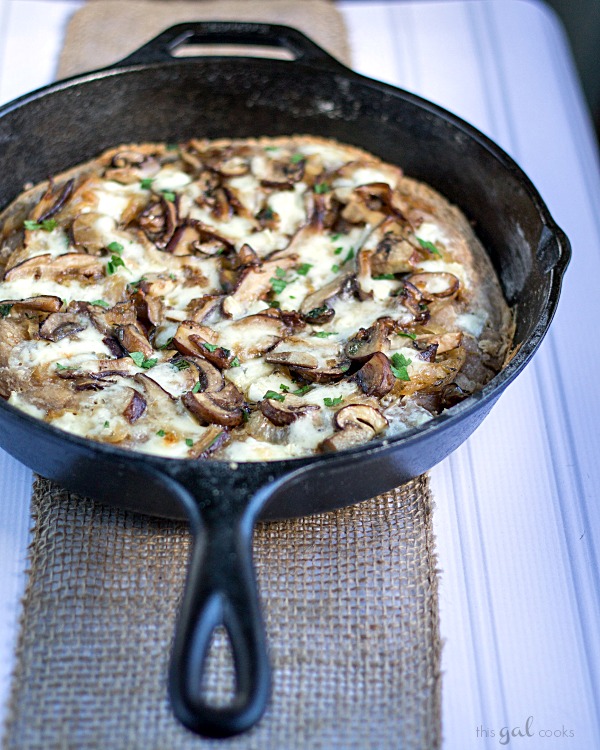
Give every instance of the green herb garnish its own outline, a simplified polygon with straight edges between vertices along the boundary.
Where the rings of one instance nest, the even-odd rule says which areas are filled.
[[[240,362],[238,357],[236,356],[234,356],[230,363],[230,368],[232,368],[239,367],[241,363]]]
[[[63,371],[72,370],[72,371],[80,369],[79,366],[64,366],[60,363],[56,363],[56,369],[59,371]]]
[[[91,302],[90,304],[104,308],[108,308],[111,306],[107,302],[101,299],[99,299]]]
[[[210,352],[214,352],[219,348],[218,345],[211,344],[203,341],[202,345]]]
[[[114,241],[107,245],[107,249],[112,253],[115,253],[120,254],[123,250],[124,248],[122,244],[115,241]]]
[[[341,267],[337,264],[333,264],[331,268],[331,271],[335,273],[339,272],[340,268]]]
[[[273,300],[272,301],[268,301],[268,304],[270,308],[277,308],[277,309],[281,307],[281,303],[279,301]]]
[[[164,437],[166,433],[165,434],[165,430],[161,429],[156,432],[156,435],[160,437]]]
[[[343,396],[337,396],[339,397],[331,398],[325,397],[323,400],[325,406],[330,407],[336,406],[340,404],[343,400]]]
[[[289,283],[280,278],[272,277],[271,276],[270,280],[272,288],[275,294],[279,294],[284,291],[288,284]]]
[[[162,190],[164,191],[161,191],[164,198],[168,201],[174,202],[176,197],[176,195],[174,192],[166,190]]]
[[[161,350],[165,350],[170,348],[173,341],[173,337],[169,337],[166,342],[162,345],[158,347]],[[189,368],[189,363],[185,363],[186,364]],[[177,363],[172,363],[175,364],[177,367]],[[184,362],[184,359],[180,361]],[[179,368],[182,369],[186,369],[184,368]]]
[[[178,370],[181,371],[189,368],[190,367],[190,363],[183,359],[179,359],[174,362],[170,363]]]
[[[196,393],[200,392],[202,388],[202,384],[199,382],[198,382],[193,386],[192,391],[192,393]]]
[[[397,379],[405,381],[411,381],[407,371],[407,367],[411,364],[412,360],[405,357],[403,354],[396,352],[391,359],[391,368],[394,375]]]
[[[331,240],[334,242],[338,241],[341,237],[342,235],[339,233],[336,234],[331,236]]]
[[[344,265],[350,261],[354,256],[354,250],[351,248],[343,261],[342,265]]]
[[[414,340],[416,339],[416,334],[408,332],[398,332],[396,335],[409,338],[409,339]]]
[[[140,187],[145,190],[149,190],[152,188],[152,184],[154,180],[154,178],[143,178],[140,183]]]
[[[186,438],[185,440],[186,446],[191,447],[192,447],[194,443],[193,439],[189,438]]]
[[[119,255],[113,254],[111,258],[106,267],[108,275],[113,275],[118,267],[121,266],[125,269],[128,270],[123,260]]]
[[[301,396],[308,392],[312,390],[313,387],[310,385],[304,385],[294,391],[291,391],[292,395]]]
[[[282,267],[276,267],[275,274],[275,275],[278,279],[282,279],[284,278],[286,274],[286,270],[281,268]]]
[[[280,390],[284,393],[288,393],[290,390],[290,388],[284,384],[280,384]]]
[[[296,164],[300,162],[305,159],[304,155],[300,153],[295,153],[297,154],[292,155],[290,159],[292,163]]]
[[[312,335],[318,338],[327,338],[330,336],[337,335],[337,332],[315,331],[313,331]]]
[[[57,221],[54,219],[46,219],[41,222],[37,222],[30,220],[24,220],[24,228],[28,230],[41,230],[49,232],[55,229],[57,225]]]
[[[343,251],[343,247],[339,246],[341,247],[337,247],[334,251],[335,256],[336,255],[340,255]]]
[[[437,247],[432,243],[428,241],[423,240],[416,236],[417,241],[418,241],[422,248],[427,250],[433,254],[438,256],[441,258],[441,254]]]
[[[373,280],[395,280],[395,277],[396,278],[394,274],[380,274],[372,277]]]
[[[302,276],[306,276],[310,270],[313,266],[312,264],[306,263],[301,263],[296,269],[297,273]]]
[[[105,421],[103,427],[105,428],[109,428],[109,421]]]
[[[142,352],[130,352],[129,355],[134,362],[136,366],[145,369],[149,369],[153,367],[157,364],[158,360],[157,358],[146,358]]]
[[[317,194],[322,194],[326,193],[330,191],[330,188],[328,184],[324,182],[320,183],[316,183],[314,186],[314,192]]]
[[[4,318],[9,314],[11,309],[12,309],[12,305],[10,304],[2,304],[4,305],[0,305],[0,315],[3,319]]]
[[[283,394],[278,393],[272,390],[269,390],[264,394],[263,398],[266,399],[270,399],[278,401],[283,402],[285,398],[285,395]]]

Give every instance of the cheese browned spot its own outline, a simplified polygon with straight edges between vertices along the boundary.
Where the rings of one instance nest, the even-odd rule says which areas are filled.
[[[16,407],[67,431],[130,449],[173,457],[209,457],[239,461],[274,460],[354,447],[376,438],[392,436],[426,421],[482,387],[503,366],[511,340],[511,316],[490,263],[464,216],[435,191],[360,149],[311,135],[278,138],[195,140],[173,146],[162,144],[123,145],[23,193],[0,215],[0,394]]]

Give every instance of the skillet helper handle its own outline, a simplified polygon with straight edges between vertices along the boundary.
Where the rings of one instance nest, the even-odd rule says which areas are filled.
[[[201,512],[202,523],[194,523],[194,543],[182,607],[179,616],[170,666],[169,687],[172,706],[176,717],[193,732],[211,737],[228,737],[247,730],[261,718],[270,695],[270,668],[252,561],[252,546],[253,515],[237,509],[234,503],[226,508],[208,504]],[[222,625],[228,633],[235,670],[235,691],[232,700],[224,707],[208,704],[203,695],[203,677],[209,648],[214,630]]]
[[[222,45],[226,44],[277,47],[289,51],[294,56],[294,60],[317,65],[322,68],[347,72],[347,68],[327,52],[298,30],[287,26],[263,23],[217,22],[189,22],[178,24],[167,29],[127,57],[117,63],[118,67],[136,64],[148,64],[174,60],[174,54],[177,49],[187,45]],[[195,57],[191,54],[187,59]]]

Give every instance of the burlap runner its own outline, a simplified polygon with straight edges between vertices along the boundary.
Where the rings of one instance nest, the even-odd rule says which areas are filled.
[[[239,739],[213,742],[195,737],[174,720],[167,701],[166,674],[170,646],[191,541],[186,526],[110,509],[73,495],[44,480],[37,480],[33,498],[34,534],[8,721],[3,743],[6,750],[97,750],[176,750],[197,747],[286,749],[312,748],[436,750],[441,739],[440,651],[436,565],[431,520],[432,504],[426,476],[389,493],[338,512],[291,521],[259,525],[255,534],[254,551],[274,674],[273,699],[260,725]],[[218,17],[286,22],[302,28],[344,60],[343,26],[334,9],[321,0],[255,2],[117,2],[98,0],[78,11],[70,27],[60,69],[62,75],[113,61],[175,21]],[[224,648],[211,661],[210,684],[213,694],[225,694],[232,673]],[[100,58],[100,46],[110,47],[110,56]],[[329,27],[330,41],[316,32]],[[88,35],[88,21],[96,24]]]

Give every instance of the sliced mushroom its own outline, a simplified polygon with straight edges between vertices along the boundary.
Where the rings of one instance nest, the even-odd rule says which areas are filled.
[[[161,298],[147,294],[139,287],[131,297],[135,307],[137,317],[142,321],[152,326],[158,326],[162,322],[164,313],[164,304]]]
[[[285,426],[290,424],[308,412],[321,409],[318,405],[307,404],[304,400],[288,393],[283,401],[267,398],[260,402],[259,408],[263,415],[269,419],[275,426]]]
[[[422,351],[433,345],[436,347],[436,354],[442,354],[450,351],[461,345],[463,336],[461,332],[449,332],[442,334],[422,334],[417,336],[415,340],[416,347]]]
[[[49,315],[40,327],[39,333],[40,337],[50,341],[56,342],[66,337],[74,334],[80,332],[85,329],[87,324],[81,315],[65,312],[66,313],[56,312]]]
[[[131,399],[123,412],[123,415],[128,422],[132,424],[140,418],[146,410],[147,406],[146,400],[143,397],[138,391],[134,390]]]
[[[182,224],[174,232],[171,238],[166,245],[166,251],[176,256],[193,254],[194,248],[200,241],[201,236],[199,230],[194,225],[188,224]]]
[[[421,292],[418,288],[408,281],[404,280],[396,295],[397,300],[412,313],[414,322],[424,323],[429,319],[430,315],[428,307]]]
[[[288,366],[291,368],[316,369],[319,364],[318,358],[306,351],[280,351],[274,350],[265,356],[265,360],[270,363]]]
[[[376,352],[381,352],[388,351],[391,345],[389,337],[391,332],[396,326],[396,322],[389,318],[382,318],[377,320],[374,324],[367,329],[361,328],[355,336],[348,341],[345,348],[346,353],[349,358],[354,361],[363,361],[369,358]]]
[[[266,159],[264,168],[261,173],[260,184],[265,187],[284,188],[292,188],[294,184],[301,181],[304,175],[305,167],[305,160],[294,161],[273,159]]]
[[[221,151],[217,159],[209,159],[208,162],[212,169],[227,177],[241,176],[249,172],[250,166],[248,158],[242,156],[237,154],[225,151]]]
[[[321,452],[329,452],[347,449],[366,443],[387,427],[388,422],[381,412],[373,407],[363,404],[351,404],[339,410],[335,415],[334,424],[339,431],[320,443],[318,447]]]
[[[200,384],[202,392],[210,392],[214,393],[222,390],[225,385],[225,380],[220,370],[206,360],[199,358],[190,358],[197,370],[198,376],[198,381]]]
[[[58,213],[65,205],[73,192],[74,183],[74,179],[70,179],[65,184],[56,189],[51,179],[48,189],[32,213],[32,218],[36,221],[40,223],[49,219]]]
[[[361,389],[366,395],[381,398],[391,391],[395,384],[396,379],[392,371],[390,362],[387,356],[382,352],[376,352],[355,374],[351,380],[355,380]]]
[[[55,281],[59,283],[71,279],[75,279],[83,283],[100,280],[104,275],[104,265],[94,258],[85,253],[67,253],[53,258],[49,253],[26,260],[11,268],[5,275],[5,281],[11,281],[29,278],[36,280],[46,280]]]
[[[243,422],[244,411],[243,407],[244,403],[242,394],[230,383],[216,393],[208,392],[195,393],[191,391],[182,396],[181,400],[185,407],[203,424],[216,424],[228,427],[235,427]]]
[[[106,169],[104,176],[106,179],[115,181],[124,184],[129,184],[153,177],[157,174],[160,169],[160,162],[152,155],[131,149],[118,152],[112,159],[111,166]]]
[[[405,280],[415,286],[421,293],[425,302],[430,302],[436,299],[450,299],[455,297],[458,292],[460,284],[459,279],[453,274],[446,272],[420,272],[409,275]]]
[[[178,328],[173,339],[173,345],[185,356],[203,357],[221,369],[229,367],[232,357],[230,350],[217,345],[217,333],[206,326],[201,325],[190,320],[185,320]]]
[[[191,458],[205,458],[213,454],[224,446],[230,440],[230,434],[227,429],[217,425],[209,425],[202,435],[200,439],[196,441],[190,449],[189,454]]]
[[[117,326],[115,332],[118,340],[129,355],[133,352],[141,352],[147,358],[151,357],[154,353],[154,349],[144,334],[133,324],[128,324],[121,326]]]
[[[306,297],[303,301],[300,307],[300,311],[307,318],[307,322],[322,323],[311,316],[311,312],[324,307],[328,308],[327,303],[350,288],[353,280],[353,274],[349,273],[340,275],[324,286]]]
[[[204,296],[190,300],[186,309],[187,313],[186,318],[198,323],[202,323],[213,314],[216,314],[220,309],[221,303],[224,298],[222,295],[204,295]]]
[[[105,233],[100,231],[98,226],[98,222],[111,223],[113,228],[117,225],[111,218],[93,211],[89,211],[78,215],[74,220],[71,226],[71,233],[73,241],[76,247],[83,249],[87,252],[94,255],[99,255],[106,245]]]
[[[415,267],[422,258],[423,252],[414,234],[410,225],[390,219],[385,221],[371,236],[365,246],[374,251],[371,257],[371,269],[373,275],[403,273],[414,271]]]
[[[223,313],[229,317],[239,317],[245,314],[253,303],[265,297],[270,290],[278,269],[287,270],[295,264],[295,258],[287,257],[280,260],[266,262],[261,265],[251,265],[243,269],[231,294],[227,296],[223,302]]]
[[[0,306],[9,306],[17,311],[22,310],[27,310],[50,313],[55,313],[61,310],[62,305],[62,301],[59,297],[48,295],[41,295],[34,297],[26,298],[18,300],[4,300],[0,301]]]
[[[170,201],[161,195],[156,200],[152,201],[146,209],[140,214],[139,221],[140,226],[148,238],[159,248],[166,248],[174,234],[178,221],[176,201]]]
[[[275,364],[285,365],[295,374],[310,382],[326,383],[339,381],[346,373],[351,364],[338,343],[334,342],[315,340],[309,340],[298,337],[290,336],[281,342],[270,352],[265,357],[266,361]]]
[[[123,377],[136,374],[136,369],[133,362],[128,356],[124,358],[95,360],[87,360],[79,363],[73,367],[68,367],[65,369],[57,370],[55,374],[62,379],[79,379],[89,377],[95,379],[101,379],[116,376]]]

